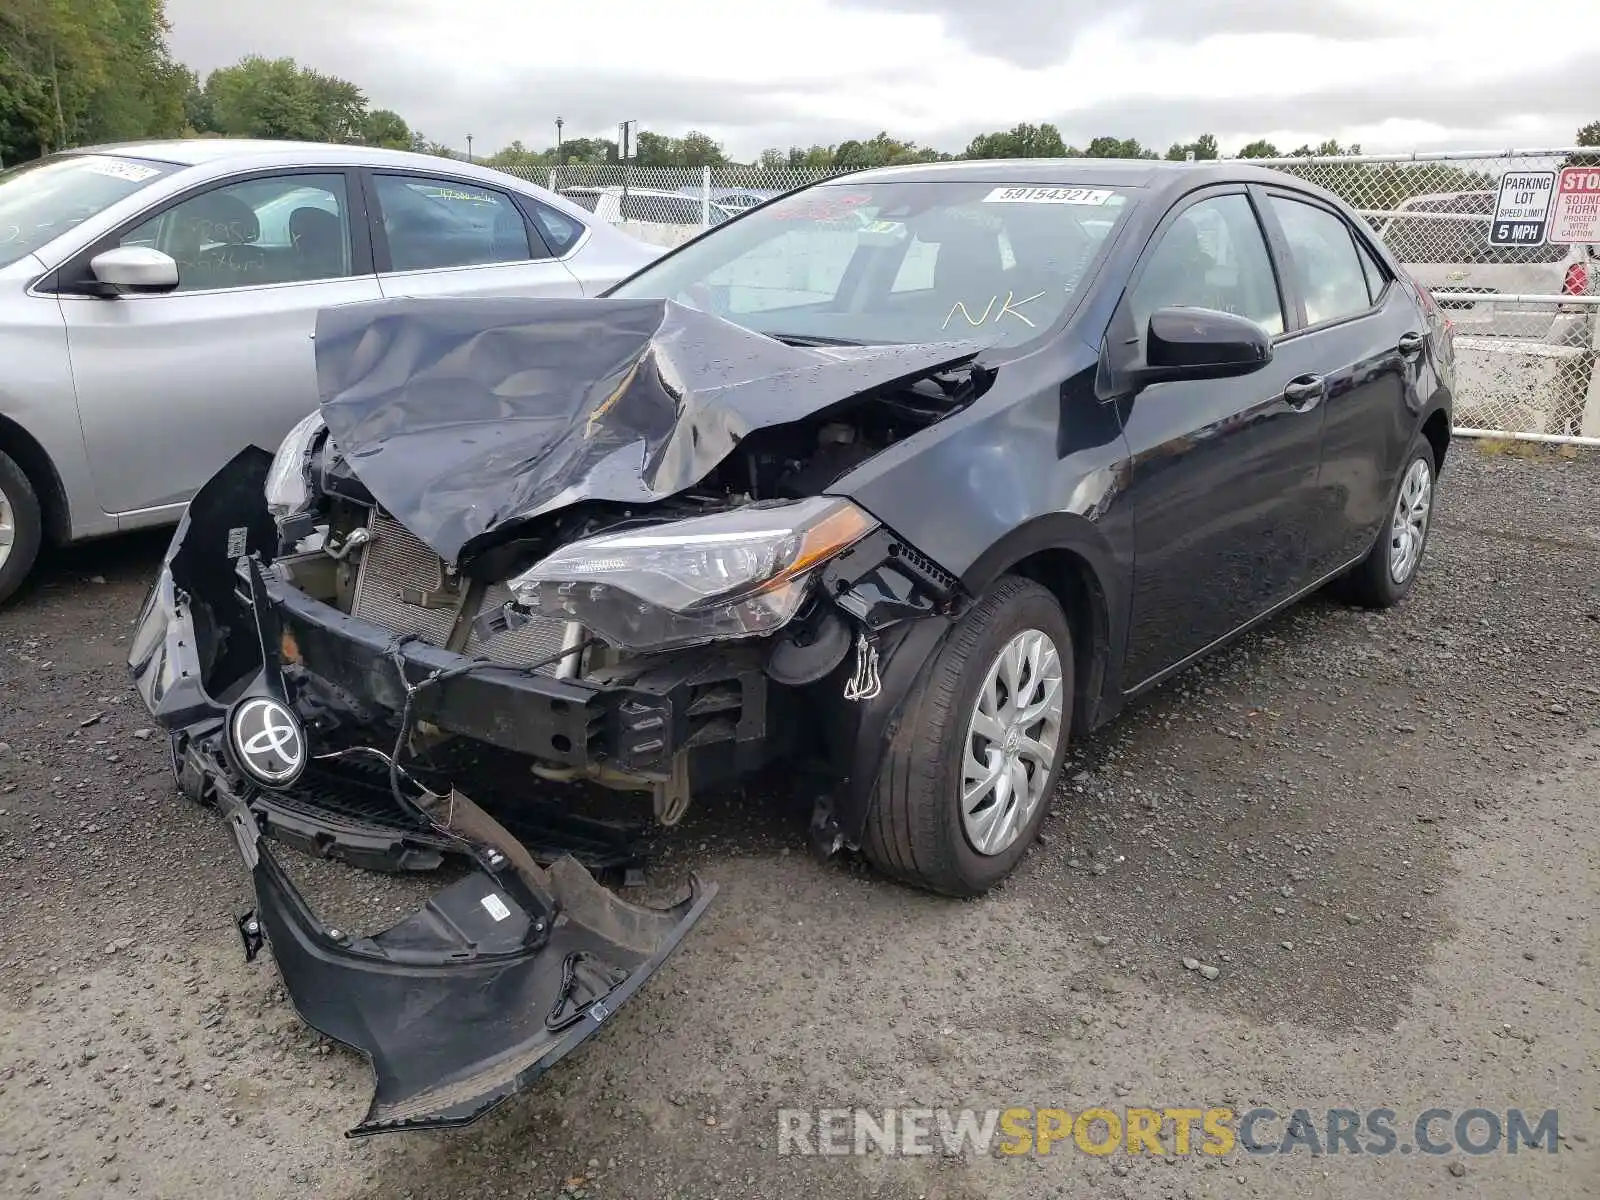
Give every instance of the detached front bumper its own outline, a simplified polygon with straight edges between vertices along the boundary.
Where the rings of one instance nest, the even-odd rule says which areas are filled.
[[[252,877],[257,908],[239,923],[248,954],[269,943],[289,997],[308,1025],[367,1056],[377,1083],[368,1113],[349,1135],[466,1124],[521,1090],[591,1035],[652,975],[704,912],[717,889],[692,877],[687,896],[665,910],[629,904],[606,889],[569,853],[541,866],[530,848],[459,791],[442,796],[417,788],[414,802],[431,818],[433,845],[450,845],[475,868],[389,930],[361,938],[330,928],[317,917],[276,860],[263,835],[283,814],[272,792],[242,772],[229,730],[236,707],[265,696],[294,707],[284,668],[284,649],[294,647],[308,670],[314,660],[335,686],[350,673],[376,681],[380,655],[366,630],[326,631],[326,621],[309,620],[252,565],[241,576],[234,562],[271,551],[272,528],[257,516],[267,456],[247,450],[200,491],[176,533],[132,639],[129,662],[138,690],[156,720],[173,736],[175,771],[186,792],[221,809]],[[574,750],[593,744],[596,700],[568,682],[504,674],[492,696],[525,695],[521,711],[548,714],[574,738]],[[515,727],[516,715],[494,716],[490,697],[442,689],[429,718],[449,729],[454,712],[479,713],[487,733]],[[421,675],[445,652],[414,644],[404,652]],[[302,777],[302,789],[318,787],[315,771]]]
[[[533,888],[508,857],[489,850],[486,859],[499,867],[478,870],[440,892],[399,924],[372,937],[352,937],[319,921],[262,839],[247,801],[221,785],[216,794],[252,876],[257,908],[240,921],[249,955],[262,936],[270,945],[286,990],[300,1017],[319,1032],[361,1052],[370,1060],[377,1085],[366,1116],[348,1135],[466,1125],[520,1091],[591,1036],[652,975],[704,913],[717,889],[693,878],[688,896],[667,910],[628,905],[603,888],[571,857],[559,859],[546,875],[548,890]]]

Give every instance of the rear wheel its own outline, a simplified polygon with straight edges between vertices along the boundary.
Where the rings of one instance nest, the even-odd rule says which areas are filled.
[[[1385,527],[1366,558],[1342,581],[1339,590],[1343,597],[1358,605],[1371,608],[1388,608],[1398,603],[1410,592],[1420,568],[1430,531],[1436,487],[1436,464],[1429,440],[1419,435],[1406,461]]]
[[[1050,803],[1067,745],[1073,690],[1073,654],[1070,627],[1053,595],[1035,582],[1007,575],[964,617],[935,658],[922,684],[908,698],[901,728],[887,749],[866,830],[865,851],[877,868],[906,882],[951,896],[975,896],[988,891],[1012,872],[1035,839]]]
[[[16,592],[31,570],[37,558],[42,540],[42,516],[37,497],[30,482],[16,462],[0,452],[0,603],[4,603]]]

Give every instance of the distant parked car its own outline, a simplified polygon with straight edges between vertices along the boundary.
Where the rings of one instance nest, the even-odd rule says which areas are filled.
[[[1578,245],[1494,246],[1487,241],[1498,193],[1481,190],[1415,196],[1401,203],[1394,212],[1418,214],[1379,219],[1379,233],[1387,246],[1421,284],[1433,291],[1484,295],[1483,303],[1462,300],[1441,302],[1462,335],[1508,337],[1571,345],[1574,333],[1586,333],[1583,309],[1557,310],[1556,306],[1493,303],[1495,295],[1593,295],[1600,264],[1596,262],[1597,248]]]
[[[736,210],[714,201],[705,206],[699,198],[660,189],[609,186],[597,187],[579,186],[562,189],[561,194],[602,220],[616,224],[624,221],[685,226],[719,225],[736,214]]]
[[[1410,215],[1370,219],[1388,247],[1419,283],[1433,292],[1472,294],[1484,300],[1445,299],[1438,302],[1462,337],[1492,339],[1473,347],[1463,374],[1459,409],[1466,424],[1496,420],[1493,410],[1478,412],[1477,395],[1503,405],[1506,394],[1525,398],[1531,408],[1544,410],[1544,433],[1578,433],[1595,389],[1594,362],[1600,339],[1600,308],[1574,304],[1496,301],[1497,295],[1590,296],[1600,289],[1600,248],[1578,245],[1494,246],[1488,240],[1498,194],[1490,189],[1419,195],[1403,202],[1393,211]],[[1516,384],[1506,373],[1514,365]]]
[[[709,199],[727,209],[741,210],[757,206],[781,194],[781,191],[722,187],[709,188]],[[686,186],[679,189],[680,194],[689,195],[697,201],[705,190],[697,186]]]
[[[0,603],[23,582],[44,540],[63,542],[176,521],[189,497],[244,441],[272,448],[318,401],[311,337],[318,309],[346,302],[400,295],[594,296],[661,253],[543,188],[455,160],[350,146],[198,139],[98,147],[67,152],[0,172],[0,469]]]

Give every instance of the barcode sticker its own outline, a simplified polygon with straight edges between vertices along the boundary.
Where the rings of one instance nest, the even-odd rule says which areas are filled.
[[[1105,205],[1114,194],[1113,189],[1097,189],[1078,187],[999,187],[990,192],[984,199],[985,203],[1075,204],[1082,205]]]
[[[504,902],[497,894],[489,893],[482,898],[480,902],[482,906],[496,922],[502,921],[510,917],[510,911]]]

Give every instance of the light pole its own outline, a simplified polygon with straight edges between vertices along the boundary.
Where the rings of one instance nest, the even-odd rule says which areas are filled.
[[[635,152],[630,136],[637,124],[637,120],[628,120],[620,123],[620,135],[618,149],[621,162],[622,192],[622,205],[626,210],[629,190],[629,164]]]
[[[467,159],[469,163],[473,162],[473,142],[474,140],[472,135],[466,135],[467,153]]]
[[[555,119],[555,125],[557,136],[556,148],[559,150],[562,144],[562,133],[564,122],[563,117],[557,116]]]

